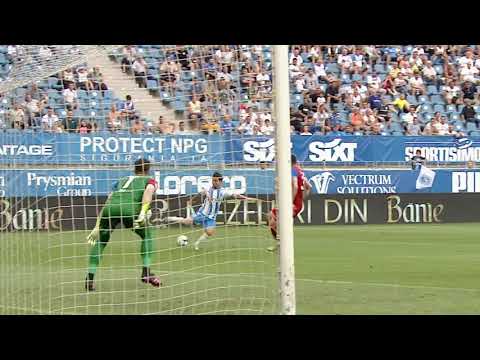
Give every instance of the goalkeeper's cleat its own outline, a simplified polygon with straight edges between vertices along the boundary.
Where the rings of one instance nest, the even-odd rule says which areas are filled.
[[[162,283],[159,277],[155,276],[153,273],[149,273],[149,275],[141,277],[143,278],[140,280],[144,283],[150,284],[155,287],[159,287],[163,284]]]
[[[200,241],[196,240],[198,241],[195,241],[194,246],[194,250],[198,251],[199,249],[199,247]]]
[[[85,290],[88,292],[92,292],[96,290],[96,289],[95,285],[94,280],[89,280],[88,277],[85,280]]]

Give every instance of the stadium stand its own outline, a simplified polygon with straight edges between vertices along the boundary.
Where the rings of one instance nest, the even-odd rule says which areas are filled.
[[[480,48],[475,45],[416,45],[396,46],[376,45],[350,46],[292,45],[290,49],[290,65],[291,125],[293,133],[311,134],[396,135],[449,135],[477,133],[480,116],[478,88],[480,61]],[[112,64],[133,75],[138,87],[144,87],[164,105],[174,110],[177,118],[189,131],[207,133],[233,131],[239,134],[252,135],[270,134],[272,103],[272,54],[270,45],[217,45],[205,46],[155,45],[129,45],[111,56]],[[102,80],[100,68],[87,69],[84,64],[58,74],[36,84],[21,88],[0,100],[0,126],[9,131],[29,130],[38,131],[131,131],[135,133],[176,133],[176,125],[161,119],[145,119],[138,110],[129,109],[130,103],[117,97]],[[9,69],[14,46],[0,46],[0,76]],[[49,106],[59,121],[47,115]]]

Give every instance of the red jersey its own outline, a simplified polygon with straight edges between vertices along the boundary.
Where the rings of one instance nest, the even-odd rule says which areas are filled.
[[[303,206],[303,195],[305,176],[303,172],[303,171],[299,165],[296,165],[292,167],[292,179],[295,175],[297,178],[297,184],[298,188],[293,203],[294,207],[301,209]]]

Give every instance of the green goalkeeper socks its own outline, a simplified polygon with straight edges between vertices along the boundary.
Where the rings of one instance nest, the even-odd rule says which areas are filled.
[[[100,261],[101,256],[109,240],[110,236],[110,232],[108,231],[100,230],[100,239],[96,243],[90,250],[89,262],[89,266],[88,270],[89,274],[95,274]]]

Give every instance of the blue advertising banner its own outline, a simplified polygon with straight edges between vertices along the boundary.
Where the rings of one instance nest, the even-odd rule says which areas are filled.
[[[167,163],[184,164],[218,163],[224,161],[223,143],[225,139],[215,136],[201,136],[197,135],[187,136],[138,136],[103,133],[84,135],[68,134],[27,133],[23,134],[1,133],[0,138],[0,164],[23,163],[38,164],[131,164],[140,157],[146,157],[157,163]]]
[[[480,161],[480,138],[476,137],[458,139],[453,137],[441,136],[419,137],[393,136],[345,136],[341,137],[323,136],[303,136],[297,135],[292,137],[292,151],[304,165],[313,165],[321,163],[357,163],[380,162],[408,162],[418,149],[426,157],[427,161],[436,163],[453,162]],[[271,161],[275,159],[274,139],[262,137],[238,138],[232,139],[233,146],[232,161],[249,163],[261,161]]]
[[[274,139],[267,137],[250,137],[213,135],[209,136],[194,135],[188,136],[136,136],[106,133],[100,133],[85,135],[71,134],[21,133],[0,133],[0,164],[132,164],[138,157],[146,157],[157,163],[185,165],[229,163],[255,163],[261,161],[269,162],[275,160]],[[303,165],[364,163],[373,162],[408,162],[418,149],[427,161],[435,163],[480,161],[480,137],[475,137],[458,139],[445,136],[417,137],[387,136],[297,136],[292,136],[292,151]]]
[[[421,192],[444,193],[480,192],[480,171],[468,170],[452,170],[440,169],[434,171],[434,177],[431,184],[421,175],[419,170],[332,170],[304,171],[312,187],[312,194],[372,194],[395,193],[417,193]],[[0,197],[18,196],[22,197],[29,196],[37,198],[47,196],[86,196],[107,195],[120,177],[133,175],[131,171],[118,169],[106,170],[90,170],[31,169],[27,170],[0,170]],[[159,184],[157,195],[169,195],[173,196],[193,194],[210,183],[212,170],[182,170],[180,171],[151,171]],[[274,194],[274,174],[273,170],[223,170],[225,187],[242,194]]]

